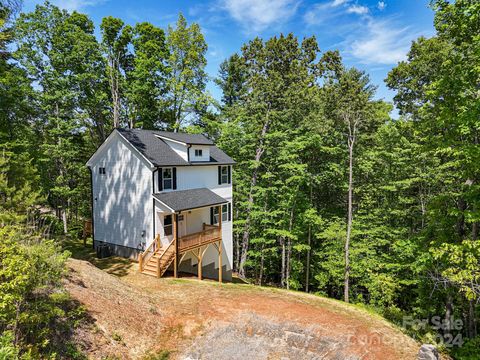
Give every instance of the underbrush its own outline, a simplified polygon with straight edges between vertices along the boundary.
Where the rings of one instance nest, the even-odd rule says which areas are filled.
[[[46,240],[38,235],[27,235],[14,226],[6,226],[0,230],[0,334],[0,360],[7,359],[54,359],[58,358],[73,359],[86,359],[74,343],[73,338],[75,329],[88,319],[85,309],[77,302],[71,299],[68,293],[63,289],[62,282],[63,277],[67,275],[65,264],[71,253],[62,250],[58,243],[54,240]]]

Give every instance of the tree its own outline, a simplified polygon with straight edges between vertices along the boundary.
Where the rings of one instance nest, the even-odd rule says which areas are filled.
[[[167,124],[162,122],[165,112],[164,108],[165,103],[164,98],[166,94],[166,65],[167,51],[164,31],[156,27],[149,23],[139,23],[134,27],[132,40],[134,55],[132,63],[132,67],[127,73],[127,87],[125,91],[129,104],[129,119],[130,127],[139,126],[146,129],[165,128]]]
[[[438,34],[430,39],[420,39],[413,44],[406,61],[401,63],[388,75],[387,84],[397,91],[396,101],[403,112],[414,120],[417,137],[421,139],[422,151],[436,161],[437,165],[431,172],[431,181],[433,192],[427,210],[426,224],[421,240],[427,254],[421,264],[422,271],[430,280],[423,284],[427,291],[436,291],[438,300],[435,306],[443,309],[446,319],[455,312],[466,314],[467,336],[476,336],[475,284],[477,280],[471,265],[479,261],[475,243],[478,236],[479,208],[479,197],[478,160],[480,155],[478,144],[479,115],[477,91],[478,87],[479,38],[478,40],[480,4],[476,1],[464,0],[452,3],[440,0],[431,3],[436,12],[434,24]],[[465,284],[471,284],[470,289],[465,288]]]
[[[130,68],[131,56],[128,49],[132,36],[132,30],[131,26],[127,25],[120,19],[109,16],[102,19],[101,27],[102,37],[102,42],[106,55],[108,66],[108,75],[110,86],[111,96],[113,111],[113,127],[116,128],[122,126],[122,116],[121,112],[122,102],[126,72]]]
[[[193,122],[195,116],[204,110],[211,102],[210,97],[205,93],[205,89],[207,80],[207,75],[205,71],[207,46],[199,25],[195,23],[188,26],[186,20],[182,14],[180,14],[175,27],[168,26],[166,42],[169,54],[167,60],[168,73],[167,78],[167,85],[168,91],[166,99],[166,107],[168,110],[170,125],[174,131],[178,131],[183,124],[187,121]]]
[[[63,221],[65,234],[68,229],[69,208],[78,208],[86,199],[82,196],[88,179],[84,164],[88,150],[81,132],[85,117],[81,105],[87,95],[84,91],[89,89],[88,80],[91,76],[88,71],[96,66],[88,64],[99,60],[94,55],[98,50],[98,44],[93,33],[93,24],[86,16],[76,13],[69,14],[48,3],[43,6],[38,5],[33,13],[21,15],[16,24],[16,31],[18,48],[14,56],[31,81],[38,85],[32,95],[36,105],[34,128],[37,135],[38,147],[35,160],[40,166],[41,181],[44,191],[48,196],[49,203],[57,209]]]
[[[349,302],[350,250],[350,243],[352,230],[353,216],[353,203],[354,181],[353,177],[354,167],[354,150],[360,130],[367,126],[370,118],[372,96],[373,96],[375,89],[369,82],[369,78],[363,73],[353,68],[343,72],[330,88],[326,89],[328,96],[331,96],[335,104],[334,117],[347,129],[348,163],[348,185],[347,208],[347,227],[344,254],[345,252],[345,261],[344,298],[345,302]]]

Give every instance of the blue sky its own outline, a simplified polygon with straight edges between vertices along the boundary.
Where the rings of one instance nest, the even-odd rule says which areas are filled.
[[[266,39],[276,34],[292,32],[301,38],[307,36],[315,35],[322,51],[339,49],[346,64],[367,71],[373,83],[378,86],[377,98],[382,98],[390,102],[394,94],[386,88],[383,81],[389,71],[399,61],[404,59],[412,40],[421,35],[430,36],[434,35],[433,22],[433,12],[428,6],[429,0],[387,0],[383,1],[363,0],[324,0],[320,1],[300,0],[212,0],[192,1],[138,0],[134,1],[120,0],[51,0],[52,3],[69,10],[77,10],[89,14],[98,27],[103,17],[109,15],[117,17],[132,25],[137,22],[148,21],[158,26],[166,28],[170,24],[174,24],[179,12],[183,13],[189,22],[196,22],[200,24],[209,47],[207,56],[208,62],[207,71],[211,77],[216,77],[219,65],[225,58],[238,51],[244,43],[256,36]],[[24,0],[24,11],[31,11],[36,4],[44,1],[32,0]],[[219,89],[211,81],[207,89],[218,99],[221,95]]]

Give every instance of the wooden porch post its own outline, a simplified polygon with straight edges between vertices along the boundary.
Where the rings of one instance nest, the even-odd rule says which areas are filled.
[[[178,232],[177,215],[175,212],[173,215],[173,226],[174,244],[175,248],[174,267],[174,277],[177,278],[178,276]]]
[[[220,240],[218,245],[219,263],[219,282],[222,283],[222,205],[221,205],[217,208],[219,208],[219,222],[218,220],[219,232]]]
[[[218,245],[219,267],[219,282],[222,283],[222,240],[220,240]]]
[[[201,280],[202,280],[202,267],[203,251],[203,247],[201,247],[199,248],[198,265],[198,279]]]

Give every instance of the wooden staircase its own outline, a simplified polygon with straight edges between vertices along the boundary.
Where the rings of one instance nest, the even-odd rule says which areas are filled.
[[[183,236],[178,239],[174,238],[168,245],[163,247],[158,233],[154,240],[144,252],[139,255],[139,271],[146,275],[153,276],[158,278],[162,277],[171,264],[175,261],[174,270],[174,276],[177,277],[178,267],[178,262],[181,262],[187,252],[192,251],[199,261],[199,278],[201,278],[201,267],[203,254],[209,245],[214,245],[219,252],[219,279],[221,279],[221,225],[217,226],[203,224],[203,230],[199,232],[194,233]],[[177,261],[174,260],[178,256]]]
[[[160,278],[166,271],[173,261],[175,257],[175,250],[174,241],[165,247],[160,247],[160,240],[158,236],[157,236],[148,249],[142,254],[140,254],[139,262],[140,270],[143,274]]]

